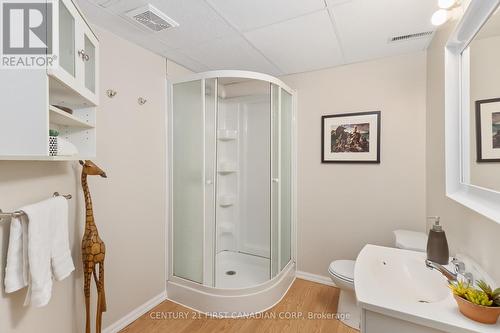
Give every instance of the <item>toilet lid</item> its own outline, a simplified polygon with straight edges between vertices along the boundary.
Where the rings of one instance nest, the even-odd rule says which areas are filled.
[[[329,269],[330,273],[348,281],[354,281],[354,273],[355,261],[353,260],[336,260],[338,261],[334,261],[330,264]]]

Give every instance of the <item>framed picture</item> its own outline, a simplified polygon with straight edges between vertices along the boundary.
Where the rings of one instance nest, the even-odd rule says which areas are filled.
[[[493,99],[481,100],[476,101],[476,134],[477,156],[477,162],[500,162],[500,98]]]
[[[373,112],[366,112],[345,114],[327,115],[322,117],[322,163],[380,163],[380,126],[381,111],[375,111]]]

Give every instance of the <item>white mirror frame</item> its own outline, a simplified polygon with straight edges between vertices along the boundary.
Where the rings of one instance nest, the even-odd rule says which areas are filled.
[[[470,4],[447,43],[445,50],[445,109],[446,171],[446,195],[450,198],[500,224],[500,192],[488,189],[470,184],[470,176],[469,163],[470,151],[469,142],[464,142],[465,138],[469,139],[469,126],[462,126],[469,123],[470,114],[469,63],[469,52],[467,48],[475,36],[494,13],[500,4],[500,0],[472,0]]]

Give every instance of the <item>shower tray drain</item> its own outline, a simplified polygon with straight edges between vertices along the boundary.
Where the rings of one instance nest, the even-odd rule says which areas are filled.
[[[236,274],[236,271],[232,270],[229,270],[228,272],[227,270],[225,274],[231,276]]]

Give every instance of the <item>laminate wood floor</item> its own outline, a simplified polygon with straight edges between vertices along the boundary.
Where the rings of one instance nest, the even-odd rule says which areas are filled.
[[[121,331],[123,333],[155,333],[159,332],[178,333],[203,333],[236,332],[240,333],[305,332],[360,333],[344,324],[334,318],[337,309],[339,289],[332,287],[300,279],[296,280],[282,301],[271,309],[253,318],[221,319],[207,317],[168,300],[162,303]],[[295,318],[286,318],[294,315]]]

